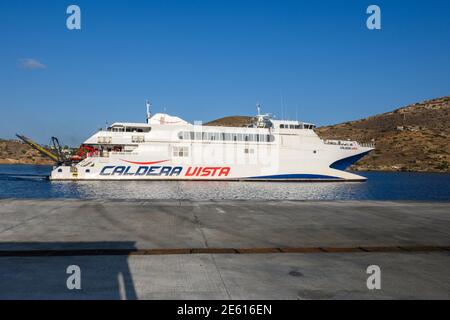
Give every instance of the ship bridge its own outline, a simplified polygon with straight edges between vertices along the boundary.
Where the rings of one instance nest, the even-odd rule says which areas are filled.
[[[307,123],[299,121],[293,120],[270,120],[273,124],[274,128],[281,129],[313,129],[317,127],[315,125],[311,123]]]
[[[116,122],[106,129],[107,131],[116,132],[148,132],[151,130],[151,126],[149,124],[141,123],[128,123]]]

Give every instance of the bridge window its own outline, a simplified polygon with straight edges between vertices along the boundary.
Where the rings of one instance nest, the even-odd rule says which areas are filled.
[[[98,143],[111,143],[112,139],[112,137],[102,136],[98,136]]]

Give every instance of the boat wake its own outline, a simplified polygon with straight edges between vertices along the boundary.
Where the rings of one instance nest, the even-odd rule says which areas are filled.
[[[0,180],[4,181],[17,180],[48,180],[48,175],[42,174],[35,174],[17,173],[0,173]]]

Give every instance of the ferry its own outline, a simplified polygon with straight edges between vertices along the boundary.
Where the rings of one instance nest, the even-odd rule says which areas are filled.
[[[77,156],[69,163],[60,163],[51,170],[50,180],[220,180],[271,181],[364,181],[366,178],[344,170],[374,149],[374,145],[345,140],[323,140],[314,131],[316,125],[299,121],[275,119],[271,114],[261,114],[259,105],[257,114],[251,124],[246,127],[209,126],[198,123],[189,123],[181,118],[163,113],[150,114],[151,104],[147,102],[147,121],[143,123],[116,122],[106,128],[100,130],[83,142]]]

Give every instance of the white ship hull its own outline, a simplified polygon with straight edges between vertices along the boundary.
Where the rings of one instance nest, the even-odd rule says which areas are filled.
[[[354,141],[325,141],[320,139],[312,129],[312,125],[307,125],[292,121],[272,120],[271,127],[235,128],[192,125],[178,118],[157,114],[146,124],[115,124],[107,131],[99,131],[83,143],[95,149],[83,161],[71,166],[55,166],[50,176],[50,180],[244,180],[259,181],[263,180],[284,181],[363,181],[367,178],[344,171],[347,167],[372,150],[373,145],[362,145]],[[295,123],[296,128],[283,128],[283,123]]]

